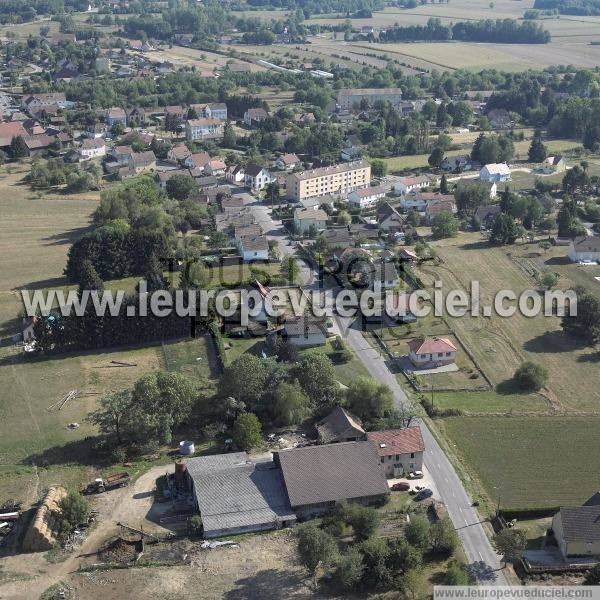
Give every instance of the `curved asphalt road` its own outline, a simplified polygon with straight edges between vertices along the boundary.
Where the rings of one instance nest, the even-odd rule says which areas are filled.
[[[446,507],[464,548],[470,571],[481,585],[507,585],[507,581],[502,570],[500,560],[493,548],[483,528],[481,519],[476,509],[472,507],[471,500],[453,466],[425,423],[420,424],[426,448],[424,457],[426,466]],[[370,345],[359,330],[351,327],[351,320],[336,315],[335,320],[347,343],[360,359],[374,379],[389,386],[393,393],[397,407],[409,402],[406,394],[389,368],[381,354]],[[256,219],[268,239],[274,239],[278,241],[282,256],[294,254],[294,247],[288,244],[288,238],[282,225],[271,218],[269,208],[254,201],[249,197],[248,203]],[[302,260],[300,277],[304,285],[314,290],[318,289],[314,271]]]

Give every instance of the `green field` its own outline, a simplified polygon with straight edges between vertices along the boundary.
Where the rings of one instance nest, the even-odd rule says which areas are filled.
[[[490,498],[496,503],[500,491],[500,505],[505,508],[550,507],[580,504],[599,488],[600,454],[598,450],[598,432],[600,425],[600,417],[589,418],[579,417],[521,417],[516,418],[470,417],[444,419],[442,423],[438,423],[469,472],[482,483]]]
[[[137,349],[108,350],[71,356],[42,359],[26,359],[9,348],[3,348],[0,354],[0,388],[4,391],[0,397],[0,501],[5,497],[17,497],[31,503],[43,489],[52,483],[79,484],[93,472],[97,461],[89,443],[83,441],[85,437],[95,435],[95,430],[85,419],[88,413],[96,408],[98,398],[107,392],[129,387],[144,374],[161,369],[185,373],[201,385],[210,385],[208,378],[216,375],[213,341],[208,337],[170,342]],[[72,390],[79,390],[79,395],[60,410],[51,407]],[[79,423],[79,428],[72,430],[66,426],[71,423]],[[133,366],[121,366],[112,361],[128,363]]]

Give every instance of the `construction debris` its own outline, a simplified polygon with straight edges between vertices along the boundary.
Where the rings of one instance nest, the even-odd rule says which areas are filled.
[[[80,427],[80,424],[76,422],[72,422],[74,423],[69,423],[67,426],[67,428],[72,430],[76,429]]]
[[[207,541],[203,541],[201,545],[201,549],[215,549],[223,546],[238,547],[238,544],[232,541],[215,541],[211,542]]]
[[[126,524],[121,522],[117,522],[117,525],[123,528],[128,531],[147,537],[156,541],[159,541],[157,537],[157,536],[154,535],[143,531],[144,530],[137,529]]]
[[[50,411],[55,410],[55,409],[60,411],[68,402],[76,397],[80,393],[79,390],[72,390],[66,394],[62,399],[55,403],[47,407],[47,410]]]

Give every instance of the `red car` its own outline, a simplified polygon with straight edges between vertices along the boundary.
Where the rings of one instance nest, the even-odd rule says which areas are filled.
[[[406,482],[401,482],[394,484],[391,486],[391,490],[394,491],[408,491],[410,488],[410,484]]]

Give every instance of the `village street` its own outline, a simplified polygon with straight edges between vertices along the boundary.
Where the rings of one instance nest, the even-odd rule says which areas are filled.
[[[471,571],[481,584],[494,585],[506,585],[507,581],[501,569],[501,563],[488,538],[483,523],[454,467],[438,442],[425,423],[421,421],[420,424],[426,447],[424,458],[426,466],[446,507],[463,545]],[[370,345],[352,319],[344,318],[335,314],[335,328],[341,335],[353,352],[358,356],[374,379],[389,386],[393,393],[396,405],[400,407],[410,401],[386,361],[384,356]],[[288,245],[286,232],[282,224],[271,219],[269,207],[254,202],[250,206],[256,219],[269,239],[277,239],[283,254],[293,254],[293,247]],[[302,282],[308,282],[308,287],[314,290],[318,288],[318,279],[313,270],[302,260]],[[311,273],[307,277],[307,269]]]

